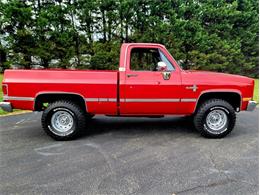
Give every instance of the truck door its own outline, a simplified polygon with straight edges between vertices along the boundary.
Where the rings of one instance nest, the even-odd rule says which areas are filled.
[[[165,53],[164,48],[152,47],[139,47],[128,48],[129,55],[129,60],[126,60],[126,71],[120,75],[120,115],[158,115],[173,114],[177,113],[178,107],[180,103],[180,87],[181,83],[179,69],[176,69]],[[167,66],[166,70],[162,70],[158,69],[158,63],[163,64]]]

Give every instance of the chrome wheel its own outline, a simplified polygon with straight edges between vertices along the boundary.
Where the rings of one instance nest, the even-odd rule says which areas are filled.
[[[74,120],[71,114],[67,111],[56,111],[51,118],[52,131],[57,135],[62,135],[62,136],[70,134],[73,130]]]
[[[227,123],[228,119],[227,118],[227,114],[222,110],[218,109],[216,110],[212,110],[214,111],[209,112],[206,118],[206,123],[207,125],[211,130],[218,131],[225,127]]]

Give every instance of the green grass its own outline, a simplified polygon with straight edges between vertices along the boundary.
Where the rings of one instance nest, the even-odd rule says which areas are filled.
[[[253,99],[258,102],[256,103],[259,103],[259,79],[255,79],[254,95]]]
[[[0,74],[0,81],[1,85],[0,90],[0,103],[3,99],[2,85],[3,75],[3,74]],[[0,107],[0,115],[6,114],[8,112],[3,111]]]
[[[0,101],[2,101],[3,97],[2,87],[0,89]],[[3,74],[0,74],[0,80],[1,86],[2,86]]]
[[[253,99],[259,103],[259,79],[255,79],[255,84],[254,93],[254,97]],[[2,87],[1,87],[0,88],[0,103],[3,99],[3,96]],[[3,111],[0,107],[0,115],[7,114],[8,112]],[[0,74],[0,83],[1,85],[2,86],[3,74]]]

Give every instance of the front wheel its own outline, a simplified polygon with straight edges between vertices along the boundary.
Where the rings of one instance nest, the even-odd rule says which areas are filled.
[[[234,127],[236,120],[236,116],[234,108],[227,102],[225,100],[217,99],[210,99],[202,104],[199,108],[194,117],[194,124],[196,128],[201,134],[202,136],[212,138],[220,138],[224,137],[232,131]]]
[[[56,140],[68,140],[76,138],[85,127],[86,125],[86,113],[76,104],[70,101],[62,101],[62,100],[50,104],[44,111],[42,117],[42,126],[45,132],[50,136]]]

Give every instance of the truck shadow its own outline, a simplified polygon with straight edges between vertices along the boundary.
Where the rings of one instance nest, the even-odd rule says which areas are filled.
[[[96,117],[88,121],[87,130],[82,133],[82,137],[89,136],[93,136],[101,134],[111,133],[122,136],[137,136],[149,134],[163,133],[168,134],[180,134],[185,135],[189,134],[192,136],[199,136],[199,133],[195,129],[191,121],[183,117],[176,117],[154,118],[145,118],[123,117]]]

